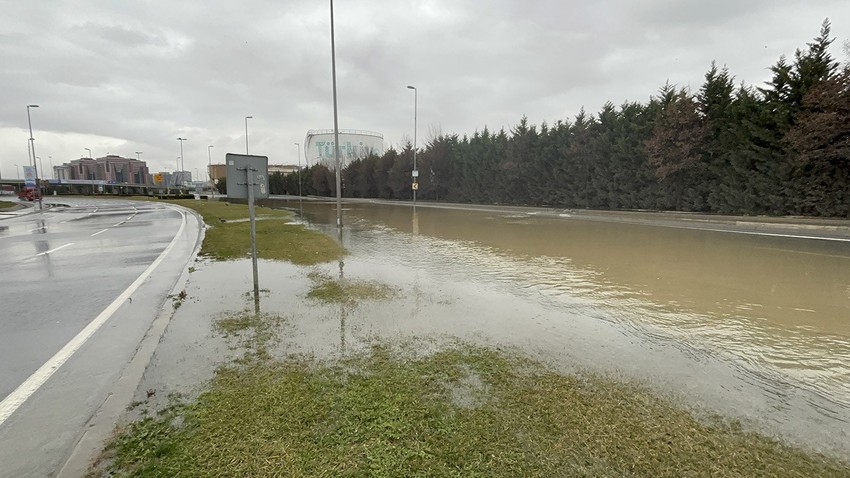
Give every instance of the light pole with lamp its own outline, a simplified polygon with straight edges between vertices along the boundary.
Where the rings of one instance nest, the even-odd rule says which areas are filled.
[[[188,140],[186,138],[178,137],[177,139],[180,143],[180,158],[179,156],[180,163],[178,166],[181,170],[184,168],[183,157],[183,141],[184,141]],[[180,175],[181,181],[181,187],[183,182],[182,177],[182,170],[181,172],[181,177]]]
[[[137,160],[140,160],[140,155],[143,153],[139,151],[136,151],[135,153],[137,156]]]
[[[337,89],[335,59],[335,42],[334,25],[333,0],[330,0],[330,16],[331,38],[332,60],[332,74],[333,96],[334,122],[334,151],[336,174],[335,173],[336,196],[337,224],[337,228],[342,228],[341,188],[341,166],[340,162],[338,116]]]
[[[216,188],[215,179],[213,178],[211,164],[211,148],[215,147],[213,146],[215,145],[208,145],[208,158],[209,168],[208,175],[210,178],[210,180],[212,188],[212,196],[214,199],[215,195],[215,190]]]
[[[298,175],[299,195],[299,199],[302,195],[301,170],[300,157],[300,143],[296,143],[293,144],[295,144],[297,148],[298,164]]]
[[[245,119],[245,130],[246,150],[246,155],[249,155],[249,151],[248,132],[248,119],[253,119],[253,116],[246,116]]]
[[[41,186],[39,182],[38,168],[36,166],[35,161],[36,155],[34,145],[34,139],[32,131],[31,119],[30,112],[30,108],[38,108],[38,105],[33,104],[31,105],[27,105],[27,111],[28,121],[30,136],[29,140],[31,144],[32,158],[33,158],[32,163],[34,168],[36,185],[39,192],[39,196],[38,200],[39,204],[39,210],[42,210],[42,194]]]
[[[416,87],[408,85],[407,88],[414,91],[414,134],[413,157],[413,169],[412,173],[413,181],[413,204],[415,208],[418,183],[418,174],[416,158],[417,150],[417,121],[418,99],[418,91]]]
[[[19,181],[20,179],[20,167],[18,164],[14,164],[14,165],[16,168],[16,177]]]
[[[51,168],[52,174],[52,179],[56,179],[56,172],[53,165],[52,160],[52,156],[50,155],[48,156],[49,162],[49,164]]]
[[[83,148],[88,152],[89,156],[88,155],[89,159],[94,159],[92,155],[91,149],[89,148]]]

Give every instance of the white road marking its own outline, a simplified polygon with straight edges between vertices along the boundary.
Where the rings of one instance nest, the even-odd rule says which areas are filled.
[[[109,230],[108,228],[97,232],[90,235],[90,237],[93,237],[105,232]]]
[[[37,254],[32,257],[37,257],[47,255],[54,252],[65,248],[70,246],[74,244],[75,243],[68,243],[63,245],[47,251]]]
[[[180,228],[170,243],[165,249],[142,273],[135,281],[90,323],[60,350],[19,386],[0,403],[0,426],[28,399],[78,350],[93,336],[130,297],[154,271],[176,245],[184,230],[187,222],[186,215],[182,210],[171,208],[178,211],[181,215],[182,219]]]
[[[713,229],[689,228],[687,229],[706,230],[704,231],[719,232],[734,233],[739,234],[752,235],[776,237],[816,240],[820,240],[840,242],[850,242],[850,238],[826,237],[811,236],[803,235],[785,234],[749,231],[742,231],[719,229]]]

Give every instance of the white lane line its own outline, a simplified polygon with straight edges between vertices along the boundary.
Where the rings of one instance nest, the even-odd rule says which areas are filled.
[[[93,237],[105,232],[108,231],[108,228],[97,232],[90,235],[90,237]]]
[[[46,232],[47,227],[45,226],[41,226],[43,227],[38,227],[30,230],[27,232],[32,232],[41,230],[45,230]]]
[[[138,214],[138,211],[136,211],[125,219],[113,225],[112,227],[116,227],[122,225],[131,220]]]
[[[0,426],[30,397],[80,348],[96,333],[142,284],[165,258],[179,241],[187,223],[186,215],[182,210],[178,210],[182,218],[181,225],[176,235],[165,249],[142,273],[139,277],[90,323],[60,350],[20,385],[0,403]]]
[[[751,235],[774,237],[793,238],[797,239],[820,240],[840,242],[850,242],[850,238],[826,237],[799,235],[761,232],[715,229],[687,228],[689,229],[704,230],[714,232],[723,232],[740,234]]]
[[[63,245],[47,251],[37,254],[32,257],[37,257],[47,255],[54,252],[65,248],[70,246],[74,244],[75,243],[68,243]]]

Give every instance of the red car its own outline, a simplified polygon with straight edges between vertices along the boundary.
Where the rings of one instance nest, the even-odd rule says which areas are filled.
[[[38,200],[40,197],[40,193],[38,189],[29,187],[24,187],[18,195],[19,199],[31,201]]]

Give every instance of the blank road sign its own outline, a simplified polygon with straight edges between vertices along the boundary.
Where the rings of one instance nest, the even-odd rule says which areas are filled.
[[[254,186],[254,199],[263,199],[268,198],[269,194],[268,183],[268,158],[265,156],[260,156],[226,153],[226,177],[227,195],[231,198],[248,198],[248,189],[245,169],[247,168],[250,174],[251,182]]]

